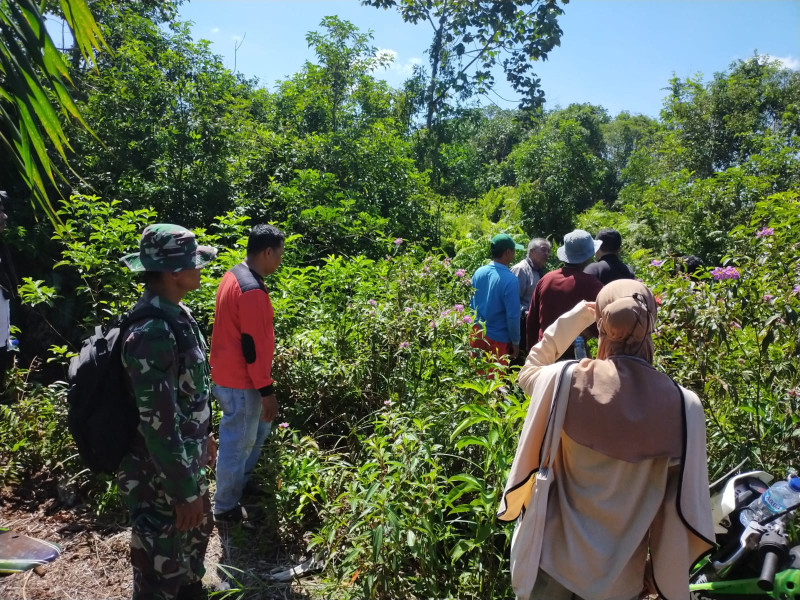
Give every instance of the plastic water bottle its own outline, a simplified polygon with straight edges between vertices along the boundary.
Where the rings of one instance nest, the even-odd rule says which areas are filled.
[[[579,335],[575,339],[573,343],[574,354],[575,358],[579,360],[587,357],[584,341],[583,337]]]
[[[800,477],[793,477],[788,481],[782,480],[775,483],[771,486],[758,498],[740,513],[740,520],[745,527],[753,520],[760,521],[774,514],[781,512],[794,505],[800,503]]]

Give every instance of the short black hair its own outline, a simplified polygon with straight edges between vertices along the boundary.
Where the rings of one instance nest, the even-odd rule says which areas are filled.
[[[165,272],[159,271],[143,271],[140,275],[141,280],[147,288],[158,283],[162,278]]]
[[[604,228],[599,231],[595,239],[602,242],[600,249],[601,251],[606,252],[617,253],[621,249],[622,241],[619,231],[612,228]]]
[[[263,251],[269,248],[279,248],[284,242],[285,238],[285,234],[275,226],[267,224],[258,224],[253,227],[248,237],[247,250],[247,255],[253,255]]]
[[[509,248],[504,248],[500,249],[490,248],[490,255],[492,259],[500,258]]]

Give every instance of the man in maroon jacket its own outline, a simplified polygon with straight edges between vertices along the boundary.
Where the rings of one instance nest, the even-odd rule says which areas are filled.
[[[215,320],[212,336],[210,359],[214,394],[223,412],[220,424],[214,505],[214,517],[216,522],[240,522],[248,517],[240,501],[246,483],[260,456],[261,448],[271,429],[271,423],[277,415],[278,405],[274,392],[271,371],[274,352],[273,310],[263,278],[277,270],[281,263],[284,247],[284,233],[270,225],[256,225],[249,235],[246,260],[228,271],[223,277],[217,292]]]
[[[556,319],[576,305],[581,300],[594,301],[603,286],[602,282],[594,276],[583,272],[584,267],[590,263],[602,242],[593,240],[592,235],[583,230],[575,230],[565,236],[563,245],[558,248],[557,253],[558,258],[565,263],[562,268],[548,273],[539,280],[533,294],[526,323],[528,350],[542,338],[544,332]],[[563,359],[574,357],[574,349],[571,345],[560,357]]]

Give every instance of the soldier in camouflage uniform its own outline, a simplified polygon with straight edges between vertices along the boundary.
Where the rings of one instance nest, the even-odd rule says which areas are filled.
[[[132,518],[131,557],[134,579],[133,600],[186,600],[206,597],[202,585],[205,551],[213,527],[205,468],[216,458],[216,444],[210,434],[209,377],[205,340],[188,310],[180,301],[187,292],[200,287],[200,270],[216,256],[216,249],[197,245],[193,232],[176,225],[158,224],[149,226],[142,233],[139,252],[120,259],[133,271],[145,271],[146,290],[136,307],[150,303],[171,315],[182,328],[178,335],[192,343],[180,345],[191,350],[180,352],[176,335],[164,319],[152,318],[137,322],[127,330],[122,348],[122,360],[139,409],[140,417],[137,433],[129,453],[123,458],[118,475],[119,489]]]

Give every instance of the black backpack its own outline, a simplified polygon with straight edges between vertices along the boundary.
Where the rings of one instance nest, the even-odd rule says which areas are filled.
[[[105,334],[101,326],[97,326],[93,335],[83,341],[80,353],[71,360],[68,372],[68,428],[77,446],[81,458],[92,472],[115,474],[123,457],[129,450],[138,426],[139,414],[121,359],[121,350],[127,329],[135,322],[155,318],[166,321],[177,341],[178,352],[182,353],[196,347],[198,343],[193,333],[186,332],[173,317],[155,306],[150,305],[132,310],[110,325]]]

